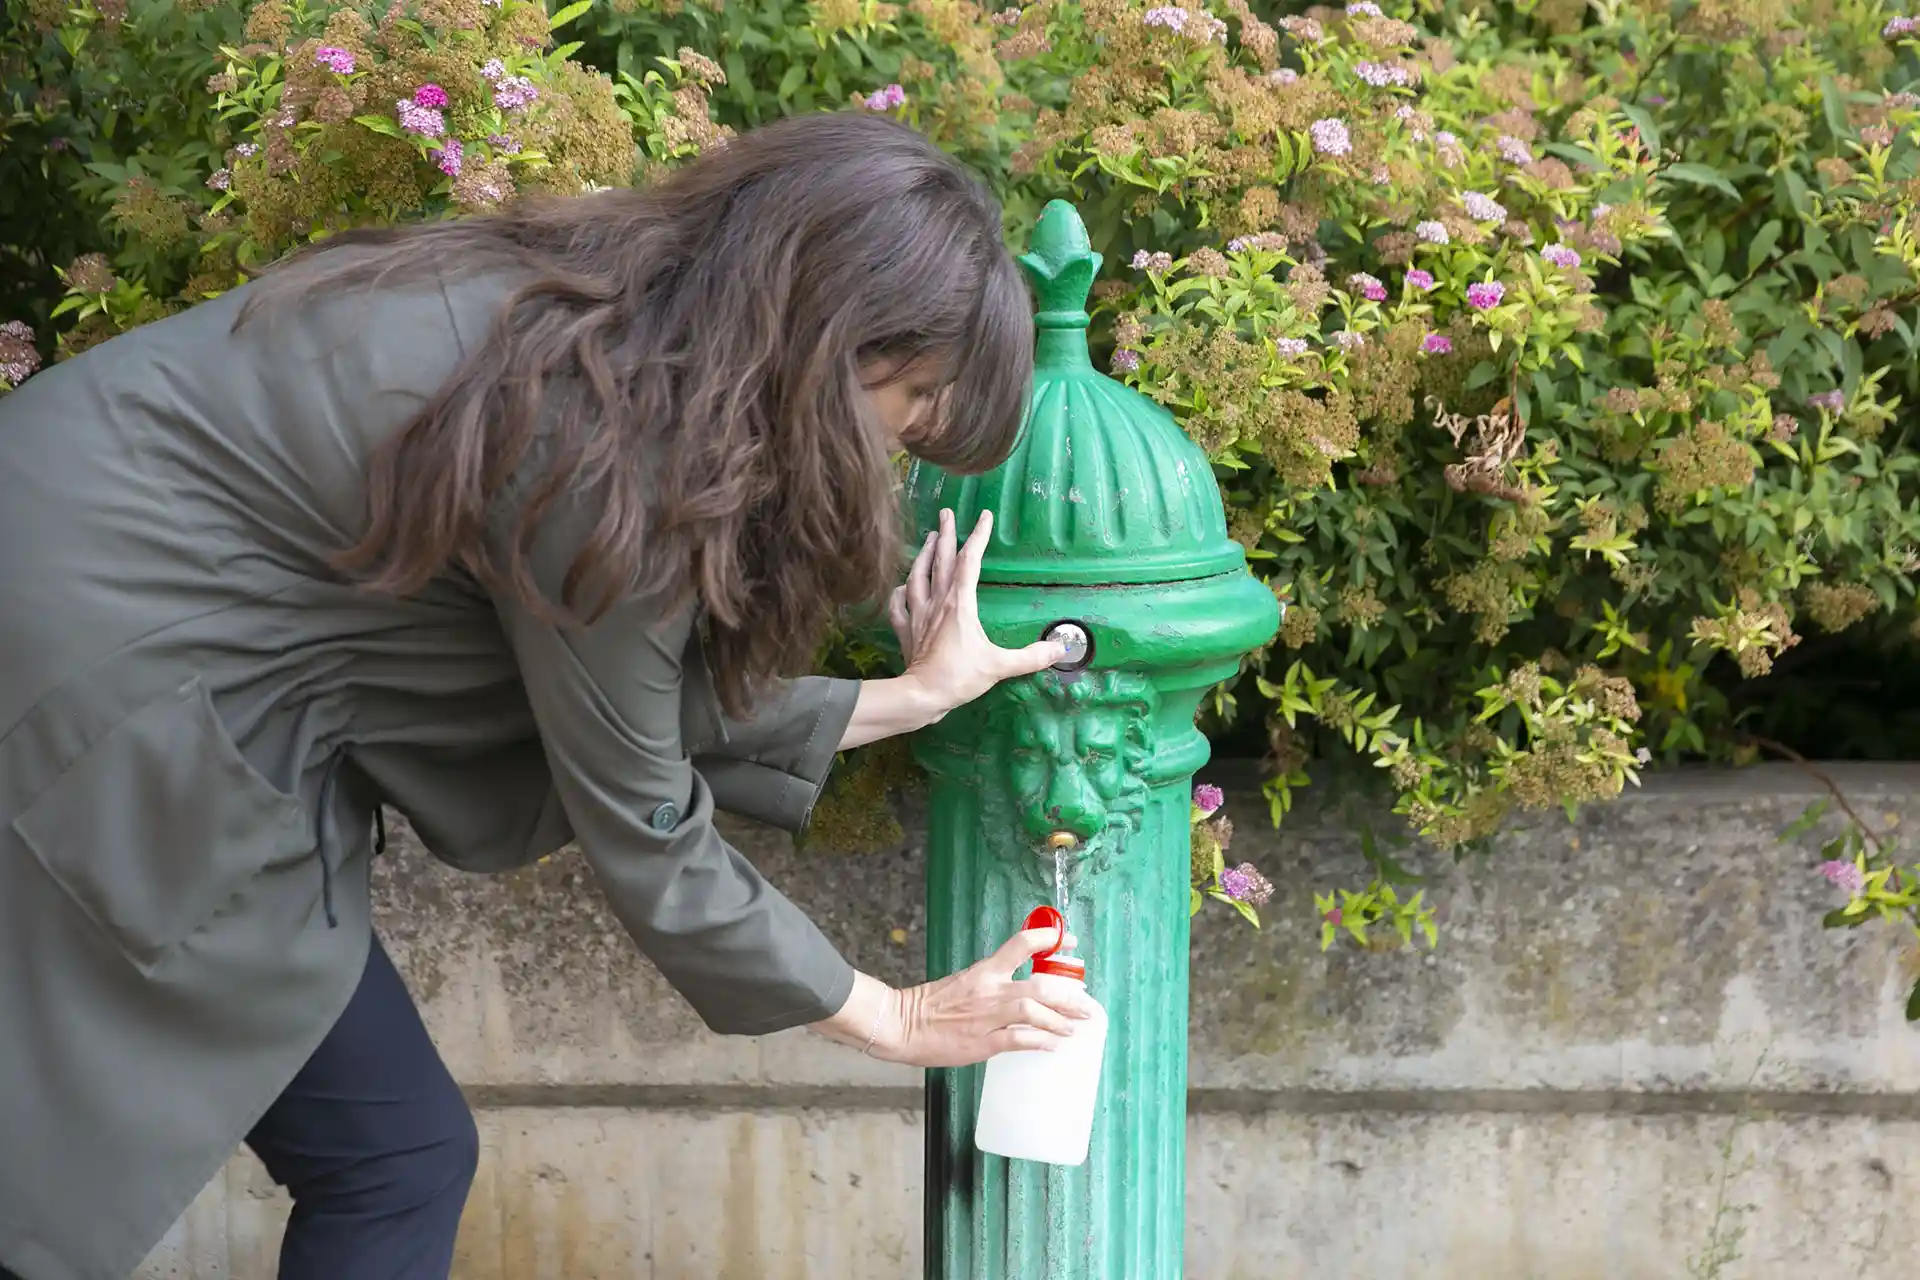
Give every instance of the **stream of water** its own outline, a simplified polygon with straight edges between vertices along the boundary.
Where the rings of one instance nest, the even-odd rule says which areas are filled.
[[[1067,850],[1056,847],[1054,854],[1055,905],[1067,923],[1070,932],[1071,922],[1067,875]]]

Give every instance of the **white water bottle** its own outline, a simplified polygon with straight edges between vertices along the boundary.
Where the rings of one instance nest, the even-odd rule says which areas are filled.
[[[986,1065],[976,1127],[976,1145],[981,1151],[1006,1157],[1066,1166],[1082,1165],[1088,1157],[1108,1024],[1107,1016],[1097,1002],[1093,1002],[1093,1017],[1077,1022],[1074,1031],[1054,1051],[1014,1050],[990,1058]],[[1075,956],[1058,954],[1057,947],[1037,954],[1032,963],[1033,974],[1085,985],[1086,964]],[[1064,941],[1066,922],[1053,907],[1040,907],[1027,918],[1026,929],[1057,927]]]

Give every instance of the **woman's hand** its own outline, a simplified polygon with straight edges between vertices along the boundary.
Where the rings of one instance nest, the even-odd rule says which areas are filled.
[[[874,1058],[921,1067],[951,1067],[972,1065],[1009,1050],[1053,1050],[1092,1014],[1092,1004],[1081,984],[1044,974],[1015,982],[1013,974],[1036,955],[1057,945],[1070,950],[1075,944],[1070,934],[1063,943],[1053,928],[1019,932],[992,956],[955,975],[902,991],[892,990],[865,974],[857,975],[855,990],[840,1013],[813,1029],[833,1040],[866,1050]]]
[[[892,594],[888,618],[900,642],[908,678],[923,686],[933,700],[949,710],[974,700],[1004,680],[1041,671],[1067,658],[1066,647],[1055,641],[1039,641],[1020,649],[1003,649],[992,642],[981,627],[976,603],[981,566],[992,532],[992,513],[984,511],[964,546],[956,547],[955,519],[950,509],[941,511],[939,529],[930,535],[917,557],[907,583]]]
[[[951,1067],[971,1065],[1010,1050],[1054,1050],[1094,1011],[1090,999],[1079,983],[1043,974],[1016,982],[1012,975],[1037,954],[1055,947],[1070,951],[1076,943],[1069,934],[1063,943],[1056,929],[1038,929],[1019,932],[993,955],[958,974],[900,992],[901,1018],[898,1041],[875,1048],[875,1056],[920,1067]]]

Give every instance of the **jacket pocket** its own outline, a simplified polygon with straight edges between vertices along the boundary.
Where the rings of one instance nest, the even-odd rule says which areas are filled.
[[[269,863],[313,847],[311,827],[299,799],[274,787],[245,760],[222,722],[200,678],[138,710],[95,743],[12,822],[15,829],[50,875],[138,969],[149,974]]]

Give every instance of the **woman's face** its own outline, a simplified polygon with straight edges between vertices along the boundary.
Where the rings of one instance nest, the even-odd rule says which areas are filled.
[[[864,388],[870,405],[884,428],[888,450],[896,452],[904,448],[910,449],[918,433],[926,427],[936,412],[943,384],[940,363],[925,357],[902,365],[877,361],[863,369]]]

